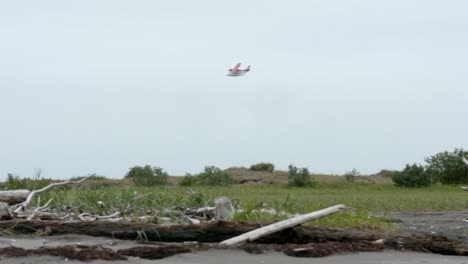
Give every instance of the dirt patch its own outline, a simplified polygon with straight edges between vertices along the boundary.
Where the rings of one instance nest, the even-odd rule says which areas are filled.
[[[160,259],[178,254],[192,252],[193,250],[187,247],[175,246],[170,245],[168,246],[152,247],[148,246],[136,247],[125,249],[118,250],[117,253],[128,256],[138,257],[146,259]]]

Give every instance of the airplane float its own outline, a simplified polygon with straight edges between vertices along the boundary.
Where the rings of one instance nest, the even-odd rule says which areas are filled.
[[[230,69],[229,69],[227,76],[234,77],[243,76],[248,72],[250,71],[250,64],[247,68],[243,69],[240,69],[241,63],[239,63],[235,65],[234,68]]]

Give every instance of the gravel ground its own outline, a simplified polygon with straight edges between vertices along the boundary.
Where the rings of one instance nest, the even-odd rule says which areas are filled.
[[[468,210],[464,211],[452,212],[434,212],[412,213],[394,213],[391,215],[396,224],[399,229],[415,233],[425,233],[442,235],[452,239],[462,240],[468,243]]]

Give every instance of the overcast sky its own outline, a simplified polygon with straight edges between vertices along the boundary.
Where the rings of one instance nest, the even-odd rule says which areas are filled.
[[[456,148],[468,148],[468,1],[389,0],[265,1],[204,1],[4,1],[0,2],[0,181],[9,173],[32,177],[35,168],[42,168],[43,177],[63,178],[94,173],[114,178],[123,177],[130,167],[147,164],[161,167],[175,175],[201,172],[206,164],[220,167],[247,166],[262,161],[273,162],[280,170],[292,163],[318,173],[341,174],[354,168],[365,174],[387,169],[402,169],[406,163],[423,162],[425,157]],[[253,68],[245,77],[226,77],[226,71],[238,62]]]

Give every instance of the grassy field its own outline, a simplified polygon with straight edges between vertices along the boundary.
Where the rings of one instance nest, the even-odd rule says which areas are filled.
[[[71,187],[49,191],[42,195],[42,201],[53,198],[52,207],[58,209],[68,206],[79,208],[84,211],[102,214],[106,214],[130,208],[132,215],[143,215],[150,211],[162,212],[166,209],[176,206],[195,207],[212,206],[214,198],[221,196],[226,196],[239,200],[237,207],[244,210],[236,214],[234,221],[263,221],[284,219],[296,213],[305,213],[338,204],[345,204],[351,208],[347,211],[311,222],[312,225],[321,225],[347,227],[355,227],[363,229],[388,229],[393,227],[386,217],[391,211],[412,211],[410,212],[461,210],[468,208],[468,196],[456,186],[448,186],[438,185],[428,188],[408,189],[395,187],[391,184],[378,184],[328,182],[318,183],[314,187],[296,188],[284,186],[249,186],[211,187],[202,186],[186,187],[175,186],[159,187],[109,186],[103,187],[93,184],[81,187]],[[263,209],[274,209],[276,213],[262,213],[260,203],[264,203]],[[97,206],[97,201],[103,201],[106,206],[106,210]]]
[[[51,209],[63,212],[67,208],[74,208],[75,212],[84,212],[102,215],[107,215],[117,211],[124,212],[128,215],[137,216],[156,213],[160,215],[176,206],[188,207],[192,208],[196,207],[213,206],[213,201],[216,197],[225,196],[238,200],[236,207],[238,211],[234,217],[234,221],[267,221],[284,219],[298,213],[306,213],[338,204],[345,204],[350,208],[342,213],[309,222],[313,225],[321,225],[347,227],[355,227],[363,229],[388,229],[393,227],[388,217],[391,212],[451,211],[468,209],[468,194],[455,185],[435,185],[425,188],[400,188],[393,185],[391,179],[383,174],[355,177],[355,183],[347,182],[345,177],[329,175],[311,175],[315,183],[312,187],[288,187],[288,173],[280,171],[270,173],[254,171],[243,168],[231,168],[226,171],[233,177],[235,184],[228,187],[217,187],[199,186],[183,187],[179,185],[181,177],[170,177],[168,186],[158,187],[135,187],[131,179],[118,179],[90,178],[78,186],[69,186],[59,189],[53,189],[40,195],[42,203],[52,198]],[[51,180],[39,179],[22,179],[16,178],[1,184],[3,189],[38,189],[49,184]],[[105,208],[98,207],[98,201],[104,202]]]

